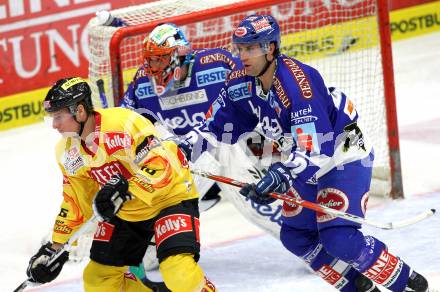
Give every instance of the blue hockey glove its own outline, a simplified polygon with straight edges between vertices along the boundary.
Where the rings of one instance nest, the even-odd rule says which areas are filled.
[[[281,193],[286,193],[289,188],[293,185],[293,178],[288,167],[286,167],[282,162],[277,162],[269,167],[268,171],[266,174],[256,185],[252,184],[248,184],[241,189],[240,192],[243,195],[249,198],[253,201],[259,204],[269,204],[276,200],[267,194],[274,192]]]
[[[265,205],[273,203],[276,199],[272,197],[267,194],[258,194],[256,191],[256,185],[254,184],[246,184],[245,186],[241,188],[239,192],[244,196],[248,198],[254,202],[260,205]]]

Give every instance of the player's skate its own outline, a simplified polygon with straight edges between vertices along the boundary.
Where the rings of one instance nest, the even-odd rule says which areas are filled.
[[[405,289],[406,292],[429,292],[428,283],[425,277],[414,271],[413,270],[408,280],[407,285]]]
[[[380,292],[380,290],[378,289],[373,281],[362,275],[359,275],[355,280],[355,284],[357,292]]]

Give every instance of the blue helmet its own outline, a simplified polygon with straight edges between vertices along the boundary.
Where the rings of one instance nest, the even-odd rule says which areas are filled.
[[[256,44],[254,43],[267,44],[273,42],[276,44],[276,49],[280,49],[280,29],[278,24],[274,17],[270,15],[251,15],[242,20],[238,26],[235,30],[233,34],[233,44]]]

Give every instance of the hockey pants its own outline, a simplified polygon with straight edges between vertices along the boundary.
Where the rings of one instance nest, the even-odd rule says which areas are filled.
[[[181,254],[168,257],[160,263],[160,270],[166,286],[173,292],[212,292],[217,291],[213,284],[205,277],[202,269],[194,260],[192,255],[188,254]],[[84,288],[86,292],[119,292],[123,291],[130,292],[153,292],[147,287],[138,279],[134,275],[128,271],[128,266],[120,267],[104,265],[95,262],[91,260],[86,267],[83,274]]]

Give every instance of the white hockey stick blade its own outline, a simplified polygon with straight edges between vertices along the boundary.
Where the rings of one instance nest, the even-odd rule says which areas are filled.
[[[421,213],[412,217],[398,221],[386,223],[382,227],[376,226],[383,229],[395,229],[404,227],[412,225],[432,216],[436,213],[436,209],[428,209]]]

